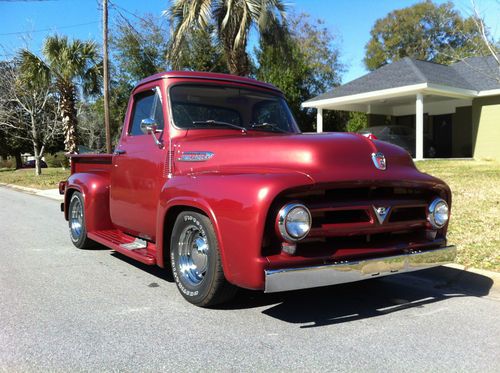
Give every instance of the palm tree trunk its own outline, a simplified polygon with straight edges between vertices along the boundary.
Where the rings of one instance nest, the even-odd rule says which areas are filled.
[[[75,103],[75,88],[72,84],[68,86],[63,86],[60,88],[61,96],[61,112],[64,135],[65,135],[64,141],[65,147],[65,151],[72,154],[78,152],[77,145],[77,119]]]
[[[250,72],[250,65],[248,56],[245,47],[231,48],[233,47],[227,47],[223,49],[225,49],[225,53],[227,57],[227,63],[228,69],[231,74],[241,76],[249,76]]]

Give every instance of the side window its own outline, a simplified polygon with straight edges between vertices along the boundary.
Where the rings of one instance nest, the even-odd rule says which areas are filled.
[[[143,135],[140,126],[143,119],[150,118],[154,119],[158,125],[158,129],[162,130],[164,126],[164,121],[161,100],[157,90],[155,89],[141,92],[134,96],[134,104],[131,124],[129,128],[129,134],[134,136]]]

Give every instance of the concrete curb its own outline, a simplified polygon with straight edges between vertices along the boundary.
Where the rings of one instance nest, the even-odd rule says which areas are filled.
[[[451,268],[475,274],[482,276],[487,277],[492,280],[492,288],[495,288],[496,290],[500,290],[500,273],[486,270],[468,267],[459,264],[453,263],[445,265],[445,267]]]
[[[26,187],[13,184],[0,183],[0,187],[1,186],[27,193],[29,194],[36,195],[54,200],[62,202],[63,200],[63,196],[59,194],[59,190],[57,189],[49,189],[45,190],[33,188]]]

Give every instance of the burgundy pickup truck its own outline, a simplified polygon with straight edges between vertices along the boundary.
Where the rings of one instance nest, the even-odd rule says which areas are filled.
[[[60,184],[60,193],[64,195],[63,212],[69,223],[70,237],[76,248],[88,248],[97,242],[143,263],[171,269],[180,293],[192,304],[208,306],[227,301],[239,287],[274,292],[338,284],[428,268],[452,261],[456,254],[455,247],[447,245],[446,235],[451,201],[450,189],[444,182],[417,170],[409,154],[399,147],[351,133],[306,134],[301,133],[281,92],[274,86],[251,79],[221,74],[186,72],[169,72],[152,76],[140,82],[132,93],[120,141],[112,155],[72,155],[71,160],[71,176]]]

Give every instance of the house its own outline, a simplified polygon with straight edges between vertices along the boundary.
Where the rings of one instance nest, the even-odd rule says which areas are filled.
[[[472,57],[448,66],[429,62],[406,58],[384,66],[359,78],[309,100],[303,103],[303,107],[317,108],[317,132],[323,132],[323,110],[338,110],[368,113],[368,126],[403,126],[411,128],[412,144],[415,140],[415,159],[424,159],[424,141],[430,140],[434,145],[436,152],[431,156],[439,158],[487,158],[500,160],[500,67],[492,55],[488,57]]]

